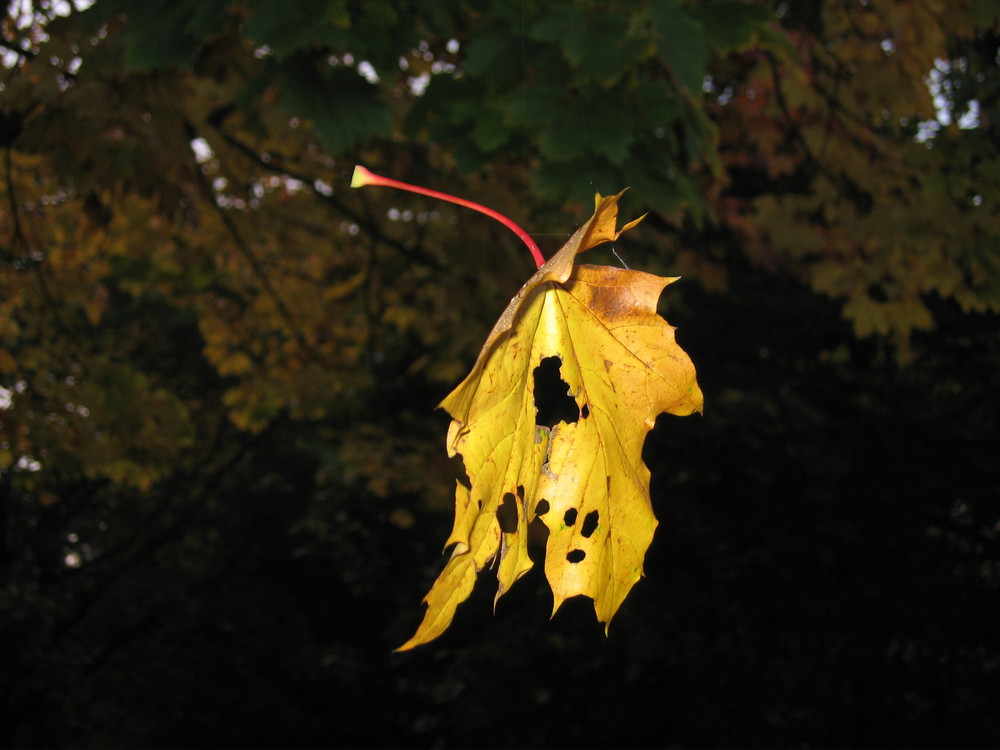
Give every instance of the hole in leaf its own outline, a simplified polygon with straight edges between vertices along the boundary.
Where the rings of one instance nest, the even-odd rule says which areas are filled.
[[[535,509],[535,513],[536,517],[541,516],[548,512],[550,507],[548,501],[543,498],[537,502]]]
[[[568,562],[573,563],[578,563],[585,559],[586,555],[586,551],[579,549],[575,549],[567,553],[566,558]]]
[[[568,527],[574,525],[577,518],[578,512],[576,508],[570,508],[565,512],[563,522]]]
[[[525,490],[523,485],[519,485],[516,490],[517,495],[519,499],[523,501],[525,496]]]
[[[599,513],[597,510],[593,510],[585,516],[580,534],[585,538],[589,538],[594,532],[597,529],[599,520]]]
[[[540,563],[544,561],[549,530],[541,518],[536,517],[528,526],[527,532],[528,554],[530,559],[535,563]]]
[[[537,414],[535,424],[552,428],[559,422],[574,423],[579,419],[580,410],[576,402],[569,394],[569,385],[561,378],[559,370],[561,363],[560,358],[555,356],[542,359],[540,365],[534,369],[534,398]]]
[[[515,496],[511,493],[506,493],[503,497],[501,504],[497,509],[496,516],[498,522],[503,533],[513,533],[517,530],[518,524],[518,517]]]
[[[588,405],[584,404],[582,407],[580,416],[583,420],[589,417],[590,411]]]

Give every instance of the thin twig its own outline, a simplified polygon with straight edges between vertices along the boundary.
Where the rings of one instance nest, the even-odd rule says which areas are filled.
[[[771,53],[766,54],[772,73],[776,101],[786,120],[789,128],[790,134],[803,151],[808,159],[824,177],[837,187],[842,195],[856,205],[859,210],[865,208],[862,198],[865,194],[864,190],[852,180],[842,173],[838,174],[831,170],[822,159],[815,154],[805,139],[794,119],[783,92],[777,62]]]
[[[27,60],[32,60],[36,58],[38,54],[29,50],[25,50],[5,40],[0,39],[0,47],[20,56],[21,57]]]
[[[201,170],[196,167],[195,172],[206,199],[214,208],[232,238],[237,249],[247,262],[265,293],[271,300],[292,336],[301,349],[316,361],[322,362],[323,358],[306,338],[286,302],[271,282],[262,264],[246,241],[230,215],[218,202],[215,194]]]
[[[297,180],[307,186],[318,199],[330,205],[378,241],[409,257],[414,257],[415,248],[388,235],[381,231],[379,224],[370,217],[355,210],[332,195],[320,191],[316,186],[317,178],[288,165],[282,158],[273,156],[269,161],[263,160],[259,153],[222,128],[217,118],[210,117],[208,121],[225,142],[261,169]],[[420,262],[437,270],[444,270],[444,266],[434,257],[416,250]]]

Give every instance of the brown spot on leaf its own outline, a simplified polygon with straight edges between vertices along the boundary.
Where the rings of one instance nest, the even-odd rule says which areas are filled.
[[[589,285],[590,297],[587,303],[588,308],[597,316],[606,322],[630,314],[633,310],[632,297],[620,287],[600,284]]]

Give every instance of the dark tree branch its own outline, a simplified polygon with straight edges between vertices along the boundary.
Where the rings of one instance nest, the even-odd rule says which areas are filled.
[[[25,50],[18,46],[12,43],[2,39],[0,39],[0,47],[21,57],[26,60],[32,60],[36,58],[38,54],[29,50]]]
[[[216,195],[201,169],[196,167],[194,171],[205,199],[213,208],[225,226],[239,252],[247,262],[264,292],[271,300],[292,336],[301,349],[315,361],[322,362],[323,358],[306,338],[288,305],[272,283],[262,264],[245,239],[230,214],[218,203]]]
[[[836,186],[842,195],[853,203],[860,212],[865,213],[871,210],[871,197],[857,183],[842,172],[837,173],[832,170],[821,157],[815,154],[805,139],[800,129],[796,123],[784,95],[777,62],[772,54],[768,51],[767,58],[771,69],[777,103],[785,119],[792,137],[802,150],[808,159],[823,176]]]
[[[232,108],[222,108],[207,119],[223,141],[258,167],[275,174],[289,177],[303,183],[320,200],[329,205],[363,229],[369,235],[388,246],[409,257],[416,255],[420,262],[437,270],[444,270],[445,266],[436,259],[426,253],[420,252],[419,245],[411,246],[383,233],[378,223],[369,213],[362,214],[332,195],[320,191],[316,186],[317,178],[288,165],[284,159],[272,156],[270,160],[261,159],[261,154],[222,128],[224,116],[218,116],[218,112],[229,113]]]

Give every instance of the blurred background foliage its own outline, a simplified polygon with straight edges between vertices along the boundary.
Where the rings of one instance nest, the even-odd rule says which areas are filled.
[[[994,0],[736,0],[414,1],[10,0],[0,42],[0,742],[6,746],[986,746],[999,744],[1000,468],[996,433],[1000,404],[1000,5]],[[353,164],[488,204],[524,225],[550,255],[589,213],[593,194],[629,187],[623,215],[651,215],[616,248],[634,268],[685,277],[665,293],[661,307],[699,368],[706,416],[662,420],[645,445],[659,526],[645,572],[605,639],[586,602],[570,602],[551,623],[545,583],[534,573],[493,611],[486,579],[443,639],[412,654],[391,655],[420,620],[419,598],[441,567],[457,466],[444,455],[445,415],[433,408],[469,368],[495,318],[533,268],[527,252],[507,230],[463,209],[381,189],[347,190]],[[589,262],[618,262],[599,248]]]

